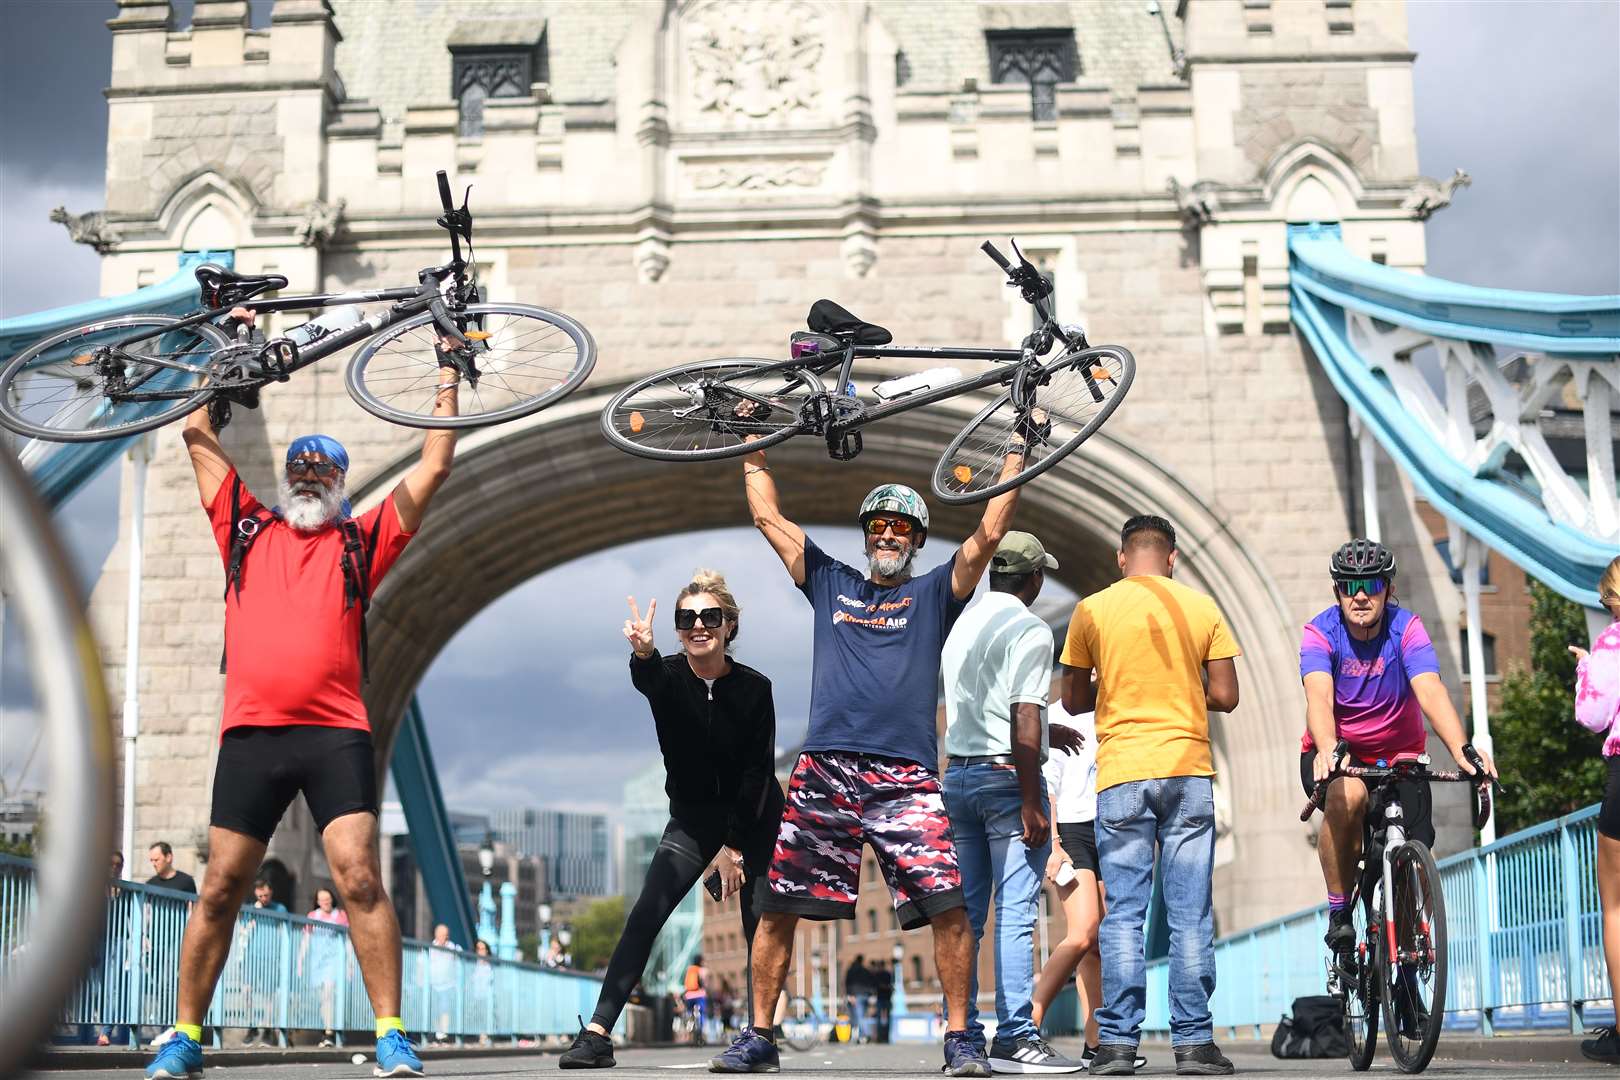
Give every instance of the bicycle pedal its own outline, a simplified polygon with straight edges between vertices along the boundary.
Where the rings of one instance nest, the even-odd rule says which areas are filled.
[[[862,436],[860,432],[851,432],[838,437],[829,437],[829,456],[835,460],[851,460],[860,454],[863,448]]]

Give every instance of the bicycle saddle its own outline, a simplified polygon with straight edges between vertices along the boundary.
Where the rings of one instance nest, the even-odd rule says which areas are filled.
[[[857,345],[878,346],[888,344],[893,340],[892,335],[886,328],[866,322],[830,300],[820,299],[813,304],[807,317],[807,324],[810,330],[833,335],[852,335]]]
[[[283,275],[242,275],[209,262],[197,267],[195,276],[201,288],[203,302],[210,307],[224,307],[239,304],[259,294],[284,288],[288,282]]]

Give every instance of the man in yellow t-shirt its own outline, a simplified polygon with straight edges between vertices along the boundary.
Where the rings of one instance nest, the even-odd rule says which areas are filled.
[[[1145,1011],[1146,970],[1143,929],[1151,894],[1155,846],[1159,849],[1170,936],[1170,998],[1172,1039],[1178,1075],[1223,1075],[1234,1069],[1214,1044],[1209,999],[1215,985],[1211,878],[1215,836],[1208,712],[1230,712],[1238,703],[1237,649],[1212,598],[1170,579],[1176,562],[1175,528],[1160,516],[1140,515],[1124,523],[1118,559],[1122,580],[1076,604],[1063,651],[1063,707],[1073,714],[1095,709],[1097,745],[1097,843],[1107,906],[1098,939],[1104,978],[1102,1009],[1098,1010],[1099,1048],[1089,1071],[1096,1075],[1132,1075]]]

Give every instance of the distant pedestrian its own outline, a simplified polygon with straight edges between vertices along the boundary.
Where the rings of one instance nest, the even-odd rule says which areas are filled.
[[[244,1046],[270,1046],[273,1026],[274,988],[280,980],[279,947],[286,924],[283,920],[257,918],[250,916],[241,923],[242,984],[244,989],[244,1010],[250,1026],[244,1040]],[[254,900],[246,907],[249,912],[287,913],[285,905],[275,900],[269,880],[261,877],[254,882]]]
[[[451,1014],[454,1004],[458,962],[453,954],[461,951],[461,946],[451,940],[448,926],[442,923],[435,926],[429,952],[429,980],[432,997],[432,1015],[437,1018],[432,1041],[438,1045],[446,1045],[450,1039]]]
[[[154,875],[146,880],[145,884],[193,894],[197,894],[197,886],[192,876],[175,868],[172,845],[165,841],[158,841],[149,848],[148,857],[154,871]],[[120,854],[120,866],[123,859]]]
[[[864,962],[864,954],[856,954],[844,974],[844,986],[850,1021],[850,1042],[857,1043],[868,1041],[867,1032],[867,1022],[870,1000],[874,992],[875,985],[870,972]]]
[[[1230,712],[1239,703],[1235,645],[1213,600],[1171,579],[1177,556],[1175,529],[1162,517],[1142,515],[1125,522],[1117,559],[1123,579],[1077,603],[1064,646],[1063,705],[1072,714],[1096,710],[1099,860],[1109,905],[1100,929],[1104,1007],[1098,1015],[1099,1047],[1089,1070],[1096,1075],[1133,1075],[1146,1003],[1145,924],[1158,848],[1170,935],[1169,992],[1172,1042],[1178,1074],[1227,1074],[1234,1068],[1215,1046],[1209,1000],[1216,978],[1213,944],[1212,873],[1215,827],[1208,712]]]
[[[335,1046],[334,1022],[337,986],[347,962],[347,935],[323,927],[306,927],[303,962],[301,966],[317,990],[324,1029],[320,1047]],[[334,890],[322,887],[316,891],[316,907],[308,913],[308,918],[337,927],[349,927],[348,915],[337,906]]]
[[[476,958],[469,989],[466,1013],[471,1019],[472,1025],[479,1031],[479,1045],[490,1045],[494,1019],[493,983],[494,979],[493,954],[488,942],[480,938],[475,941],[474,952]]]
[[[1597,825],[1596,875],[1602,913],[1602,935],[1607,971],[1615,1001],[1620,1001],[1620,557],[1610,562],[1599,582],[1599,597],[1614,620],[1594,640],[1590,653],[1575,645],[1569,649],[1577,658],[1575,717],[1584,727],[1606,735],[1602,749],[1607,771],[1607,781]],[[1593,1060],[1620,1065],[1620,1039],[1613,1024],[1596,1030],[1596,1038],[1581,1042],[1582,1055]]]

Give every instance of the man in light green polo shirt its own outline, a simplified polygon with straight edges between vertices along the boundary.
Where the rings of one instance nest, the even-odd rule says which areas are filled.
[[[995,948],[997,1029],[987,1057],[994,1072],[1071,1073],[1083,1069],[1083,1062],[1064,1058],[1043,1041],[1032,1017],[1032,940],[1042,876],[1049,849],[1049,814],[1040,768],[1048,750],[1044,713],[1050,685],[1054,638],[1051,629],[1028,609],[1043,587],[1045,571],[1059,566],[1034,535],[1016,531],[1007,533],[990,562],[989,591],[961,614],[941,653],[947,715],[944,796],[956,844],[966,908],[976,941],[982,939],[993,887],[1000,886]],[[968,1008],[968,1033],[982,1048],[985,1037],[977,1012],[977,962]]]

